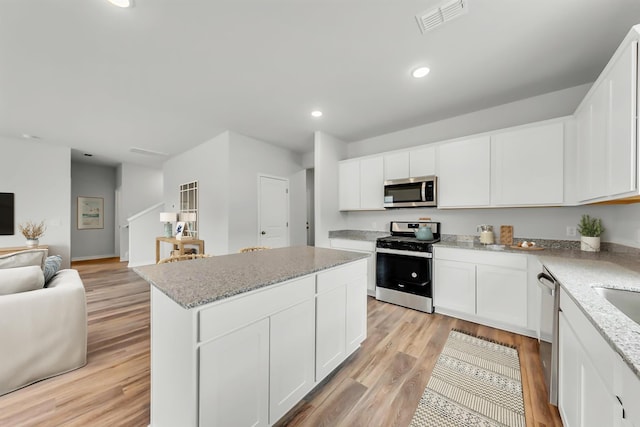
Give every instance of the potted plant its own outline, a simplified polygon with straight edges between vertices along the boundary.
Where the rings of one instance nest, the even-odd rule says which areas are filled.
[[[600,236],[605,231],[600,218],[592,218],[588,215],[584,214],[577,226],[577,229],[581,236],[581,251],[587,251],[596,252],[600,251]]]
[[[26,244],[27,247],[37,247],[39,244],[39,238],[43,236],[46,230],[46,226],[44,220],[39,223],[35,223],[31,221],[26,222],[18,225],[19,230],[26,239],[27,239]]]

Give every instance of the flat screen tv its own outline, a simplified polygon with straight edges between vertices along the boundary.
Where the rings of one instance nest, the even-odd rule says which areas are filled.
[[[14,212],[14,193],[0,193],[0,235],[15,235]]]

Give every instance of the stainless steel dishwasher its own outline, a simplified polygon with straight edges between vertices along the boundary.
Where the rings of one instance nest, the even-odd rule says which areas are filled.
[[[543,272],[539,273],[537,277],[541,293],[540,321],[539,334],[539,348],[540,356],[545,376],[545,380],[549,396],[549,403],[557,406],[558,394],[558,353],[559,321],[559,284],[547,269],[543,267]]]

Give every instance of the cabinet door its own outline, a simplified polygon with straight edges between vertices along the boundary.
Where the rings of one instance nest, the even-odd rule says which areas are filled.
[[[427,147],[409,151],[409,173],[410,177],[415,177],[435,175],[435,147]]]
[[[476,276],[476,304],[477,314],[486,318],[507,323],[511,325],[527,327],[527,271],[487,265],[477,265]]]
[[[346,325],[346,287],[342,285],[316,296],[316,382],[320,381],[344,360],[346,353],[345,341]]]
[[[580,347],[583,355],[580,363],[582,367],[581,390],[579,394],[582,398],[580,402],[582,425],[586,427],[592,427],[613,426],[620,425],[619,415],[622,411],[616,398],[603,382],[600,377],[598,372],[592,364],[584,347]]]
[[[491,140],[492,174],[491,185],[491,199],[492,205],[534,205],[563,204],[564,127],[563,123],[551,123],[492,135]]]
[[[608,154],[609,159],[608,176],[608,194],[613,195],[636,190],[636,179],[637,175],[636,162],[636,153],[637,77],[637,67],[638,61],[637,56],[638,42],[634,42],[628,45],[609,73],[610,109],[610,137]]]
[[[563,423],[567,427],[576,427],[581,425],[580,412],[580,392],[582,388],[581,376],[580,351],[580,345],[575,335],[571,329],[562,312],[559,314],[559,371],[558,394],[558,407]]]
[[[199,349],[199,426],[269,426],[268,414],[269,406],[269,319],[264,319],[203,345]]]
[[[384,180],[409,178],[409,152],[402,152],[398,153],[389,154],[384,156]]]
[[[359,347],[366,337],[367,329],[367,281],[364,276],[348,284],[346,288],[346,353],[349,354]]]
[[[339,209],[342,210],[360,209],[360,162],[356,160],[357,161],[344,161],[339,163]]]
[[[314,380],[314,351],[315,345],[314,338],[315,314],[314,299],[309,300],[271,316],[270,323],[270,420],[272,425],[297,403],[313,388]]]
[[[434,270],[435,275],[434,284],[434,299],[433,303],[436,308],[442,308],[454,310],[470,314],[475,314],[476,295],[475,280],[476,269],[475,264],[445,260],[436,260]]]
[[[438,177],[438,191],[439,207],[457,207],[488,206],[490,202],[490,138],[487,136],[469,139],[444,144],[438,147],[437,163]]]
[[[383,167],[383,157],[375,157],[360,160],[360,209],[384,209],[384,190]]]

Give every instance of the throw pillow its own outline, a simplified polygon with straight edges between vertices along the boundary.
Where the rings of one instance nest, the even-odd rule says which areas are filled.
[[[49,282],[59,270],[61,265],[62,259],[60,255],[53,255],[55,256],[50,256],[46,258],[43,273],[44,271],[44,287],[47,287]]]
[[[43,269],[44,269],[44,265],[45,259],[48,253],[48,249],[32,249],[6,254],[0,256],[0,269],[3,269],[36,265]]]
[[[43,288],[44,282],[44,277],[43,272],[39,265],[34,266],[30,266],[11,268],[6,268],[0,269],[0,295],[5,295],[22,292],[30,291]]]

